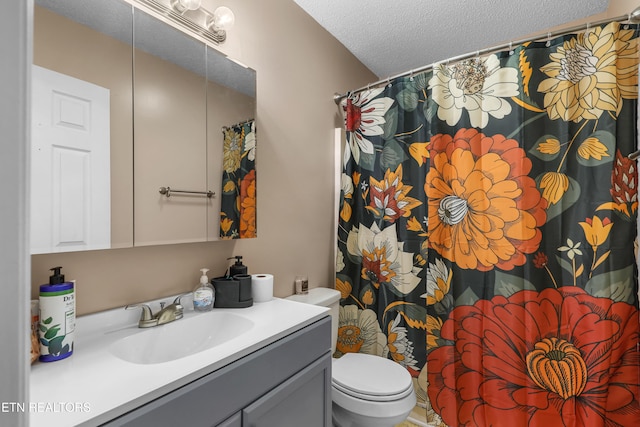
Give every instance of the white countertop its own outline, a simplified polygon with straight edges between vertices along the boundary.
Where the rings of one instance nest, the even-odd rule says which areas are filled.
[[[121,360],[109,351],[109,346],[114,342],[133,333],[153,330],[137,328],[137,321],[140,314],[138,310],[128,311],[117,309],[77,318],[74,340],[74,353],[66,359],[49,363],[37,362],[31,366],[29,415],[31,427],[50,427],[91,426],[101,424],[220,368],[328,315],[327,308],[275,298],[269,302],[255,303],[252,307],[237,309],[212,309],[216,312],[228,311],[252,321],[254,326],[246,332],[220,345],[180,359],[156,364],[137,364]],[[197,313],[192,310],[190,300],[184,298],[185,319],[200,315],[205,322],[209,313]],[[171,297],[162,300],[171,302]]]

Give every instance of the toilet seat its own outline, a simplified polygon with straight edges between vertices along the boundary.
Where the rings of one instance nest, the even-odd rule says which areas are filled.
[[[388,402],[400,400],[412,394],[413,388],[411,377],[408,371],[400,365],[390,360],[377,356],[358,353],[347,353],[339,359],[334,359],[332,366],[332,385],[335,390],[357,399],[375,402]]]

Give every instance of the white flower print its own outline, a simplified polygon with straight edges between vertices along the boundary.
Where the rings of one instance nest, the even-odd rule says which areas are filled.
[[[501,68],[497,56],[493,54],[487,57],[468,59],[452,65],[440,65],[434,68],[434,74],[428,83],[432,88],[432,98],[438,105],[437,117],[446,121],[448,125],[452,126],[458,123],[464,109],[468,112],[471,126],[478,128],[484,128],[488,124],[489,116],[500,119],[511,113],[512,109],[511,105],[504,99],[519,95],[518,73],[515,68],[507,67]]]
[[[373,136],[382,135],[384,131],[381,125],[386,123],[384,116],[394,102],[393,99],[387,97],[375,98],[383,92],[384,88],[377,88],[360,92],[348,98],[344,107],[346,114],[345,120],[349,146],[345,148],[344,159],[344,164],[347,164],[352,153],[356,163],[359,164],[361,152],[369,154],[374,154],[374,149],[373,144],[366,138]]]
[[[393,360],[406,368],[410,368],[418,372],[417,361],[413,355],[414,348],[412,342],[407,339],[407,328],[400,326],[401,316],[399,312],[394,320],[388,325],[388,345],[390,354]]]
[[[420,282],[418,275],[423,268],[413,266],[413,253],[403,251],[404,243],[398,241],[396,223],[382,230],[375,223],[369,228],[361,224],[359,228],[355,227],[351,230],[347,239],[347,250],[353,255],[362,259],[362,269],[361,274],[363,278],[369,280],[376,288],[382,285],[393,286],[396,290],[405,295],[413,291]]]

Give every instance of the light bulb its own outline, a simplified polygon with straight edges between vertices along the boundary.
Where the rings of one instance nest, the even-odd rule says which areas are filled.
[[[192,10],[197,10],[201,5],[201,0],[179,0],[185,9]]]
[[[223,6],[219,6],[213,13],[213,25],[219,29],[223,29],[228,30],[234,25],[235,21],[235,17],[233,12],[230,8]]]
[[[188,10],[196,10],[200,8],[201,4],[201,0],[171,0],[171,4],[174,9],[180,13],[183,13]]]

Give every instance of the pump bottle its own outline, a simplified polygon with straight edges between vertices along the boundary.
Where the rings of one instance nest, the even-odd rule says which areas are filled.
[[[248,274],[248,270],[247,266],[242,263],[242,256],[235,256],[227,259],[231,259],[235,258],[236,262],[232,265],[231,266],[229,270],[229,276],[232,277],[238,275],[244,275]]]
[[[60,360],[72,355],[74,348],[75,310],[75,291],[73,282],[66,282],[64,276],[60,271],[62,267],[50,268],[53,273],[50,277],[49,284],[40,285],[39,301],[40,311],[39,315],[40,361],[49,362]]]
[[[209,311],[213,308],[214,298],[214,290],[210,283],[209,285],[209,280],[206,274],[209,270],[204,268],[200,270],[202,274],[200,278],[200,283],[194,291],[193,303],[195,311]]]

